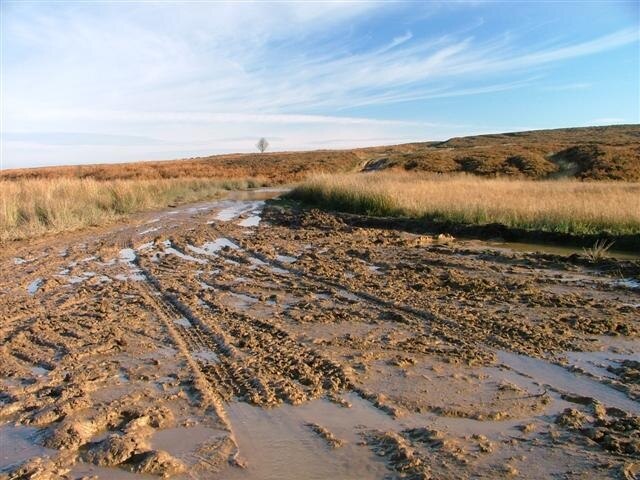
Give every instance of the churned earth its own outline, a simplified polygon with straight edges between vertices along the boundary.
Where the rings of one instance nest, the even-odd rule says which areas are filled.
[[[229,199],[134,216],[128,224],[6,246],[0,257],[0,479],[123,479],[148,478],[243,479],[615,478],[632,479],[640,475],[640,262],[630,259],[591,264],[583,256],[520,252],[475,241],[412,234],[393,229],[359,228],[338,215],[265,203],[277,190],[233,194]]]

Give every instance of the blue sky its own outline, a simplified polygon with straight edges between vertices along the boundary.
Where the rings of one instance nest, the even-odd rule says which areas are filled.
[[[260,135],[269,138],[273,150],[337,148],[433,140],[480,133],[620,123],[640,123],[640,9],[638,2],[345,2],[248,3],[194,2],[14,2],[1,0],[1,152],[3,168],[178,158],[236,151],[252,151]]]

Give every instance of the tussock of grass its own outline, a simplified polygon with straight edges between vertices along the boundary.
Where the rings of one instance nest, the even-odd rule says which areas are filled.
[[[185,178],[142,180],[122,180],[100,181],[92,179],[64,178],[0,181],[0,240],[9,240],[31,238],[45,233],[71,230],[87,226],[103,225],[131,213],[157,208],[165,207],[170,203],[183,203],[203,200],[221,195],[224,190],[250,188],[264,185],[264,180],[252,179],[214,180]]]
[[[303,201],[341,211],[378,216],[401,216],[424,219],[429,221],[474,224],[498,223],[512,228],[584,235],[606,233],[617,235],[640,233],[640,183],[602,182],[581,182],[573,180],[543,181],[500,179],[489,179],[462,175],[452,176],[394,172],[339,175],[316,175],[292,191],[292,196]]]

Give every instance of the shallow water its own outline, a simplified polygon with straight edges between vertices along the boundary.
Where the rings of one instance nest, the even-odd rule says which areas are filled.
[[[179,458],[187,459],[190,452],[197,450],[197,447],[210,441],[218,437],[226,436],[228,432],[202,425],[196,425],[188,427],[177,427],[161,430],[155,433],[151,439],[151,447],[154,449],[163,450]]]
[[[261,216],[257,214],[256,215],[252,215],[244,219],[239,222],[238,223],[239,226],[248,227],[253,227],[258,226],[261,220]],[[250,212],[253,213],[260,213],[258,212]]]
[[[27,286],[27,290],[30,295],[34,295],[44,283],[44,279],[40,278],[38,278],[33,281]]]
[[[567,352],[566,356],[570,365],[577,367],[595,376],[607,378],[616,378],[615,374],[607,370],[607,367],[614,367],[618,366],[619,362],[625,360],[629,360],[640,361],[640,353],[624,354],[609,352]]]
[[[276,258],[279,262],[288,264],[293,263],[297,261],[297,258],[292,256],[286,255],[282,255],[278,254],[280,255],[276,255]]]
[[[175,323],[183,327],[187,328],[191,328],[192,326],[191,322],[186,318],[182,317],[181,318],[175,319],[174,322]]]
[[[34,457],[51,456],[58,454],[57,450],[45,448],[39,445],[41,433],[39,428],[24,426],[17,426],[9,424],[0,426],[0,473],[7,467],[14,464],[21,463]]]
[[[247,469],[228,469],[219,478],[232,479],[236,478],[268,480],[329,479],[381,479],[388,473],[383,463],[366,449],[356,445],[357,435],[347,432],[353,428],[355,422],[362,420],[352,409],[347,409],[323,400],[318,400],[298,407],[287,405],[270,409],[256,407],[243,403],[233,403],[227,406],[227,412],[233,426],[234,434],[239,446],[241,457],[247,461]],[[333,432],[347,442],[340,448],[332,449],[305,424],[313,421],[325,426],[330,419],[335,423],[343,425],[342,430]]]
[[[205,264],[207,262],[206,261],[186,254],[172,247],[170,247],[165,249],[165,253],[172,254],[177,256],[182,259],[187,261],[201,264]]]
[[[134,249],[130,248],[125,248],[119,251],[119,259],[123,262],[131,262],[135,261],[136,257],[136,254]]]
[[[582,396],[594,398],[607,406],[612,406],[635,413],[640,413],[640,403],[631,400],[626,394],[587,376],[575,372],[571,372],[564,368],[546,361],[500,350],[498,354],[499,361],[515,371],[530,377],[542,386],[547,386],[562,393],[576,394]]]
[[[215,217],[218,220],[225,221],[229,221],[238,217],[246,213],[254,211],[263,207],[265,202],[262,199],[257,201],[237,201],[227,202],[232,204],[231,205],[218,212]]]
[[[221,250],[226,247],[233,249],[240,249],[240,247],[236,244],[230,240],[226,238],[219,238],[211,242],[208,242],[203,245],[201,249],[209,254],[213,254]]]
[[[473,242],[485,245],[491,247],[496,247],[502,249],[507,249],[519,252],[534,253],[545,253],[563,256],[568,256],[574,254],[584,254],[584,248],[573,246],[566,246],[548,243],[511,242],[473,240]],[[619,251],[612,249],[607,252],[606,256],[621,260],[640,260],[640,252]]]

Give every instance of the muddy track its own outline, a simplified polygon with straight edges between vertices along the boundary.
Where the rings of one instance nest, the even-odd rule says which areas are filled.
[[[239,312],[226,312],[211,298],[197,297],[198,303],[196,307],[198,314],[179,299],[179,295],[166,293],[152,274],[143,267],[143,272],[150,282],[182,317],[175,327],[192,354],[201,354],[197,361],[205,375],[228,400],[234,396],[258,405],[273,405],[283,401],[296,404],[348,386],[349,382],[341,367],[323,358],[315,352],[294,341],[287,332],[268,322],[250,317]],[[193,305],[194,297],[186,299]]]
[[[413,346],[408,346],[408,350],[418,351],[425,353],[442,354],[449,357],[457,347],[462,347],[464,352],[469,352],[469,356],[465,359],[468,363],[489,362],[495,360],[493,354],[478,345],[474,345],[463,340],[460,335],[456,335],[456,330],[460,328],[460,324],[428,311],[418,309],[408,305],[384,299],[364,291],[350,290],[350,286],[342,284],[331,279],[293,268],[288,264],[269,257],[257,251],[246,250],[246,255],[258,259],[268,267],[275,268],[288,273],[296,277],[296,281],[310,289],[319,289],[330,293],[337,302],[347,302],[364,306],[368,309],[375,311],[380,315],[414,326],[420,332],[416,336],[421,340],[410,342]],[[470,326],[464,326],[473,333],[479,333],[477,328]],[[440,346],[436,347],[434,343],[441,344],[444,340],[449,345],[445,347]],[[238,239],[231,239],[237,243]]]
[[[149,273],[143,270],[147,281],[138,283],[142,297],[146,300],[147,305],[151,306],[157,311],[157,316],[171,336],[175,345],[184,357],[193,373],[194,382],[200,397],[200,405],[206,409],[210,408],[214,410],[216,415],[225,425],[228,430],[232,435],[231,426],[226,416],[221,398],[217,389],[209,384],[209,378],[203,370],[203,366],[192,355],[198,349],[212,346],[212,338],[211,332],[199,332],[200,325],[194,317],[188,317],[195,325],[192,331],[179,323],[183,320],[181,306],[163,293],[159,284]],[[237,447],[230,460],[234,461],[238,454]]]
[[[394,230],[357,227],[339,217],[316,211],[300,212],[267,206],[258,198],[221,201],[142,215],[127,224],[88,235],[73,234],[54,242],[12,247],[0,260],[5,275],[0,278],[1,349],[0,440],[3,444],[0,478],[106,478],[142,474],[179,478],[244,479],[285,478],[494,478],[587,475],[594,478],[629,477],[639,469],[639,441],[640,293],[635,287],[632,262],[609,261],[606,266],[587,264],[584,259],[490,249],[474,242],[439,239]]]

